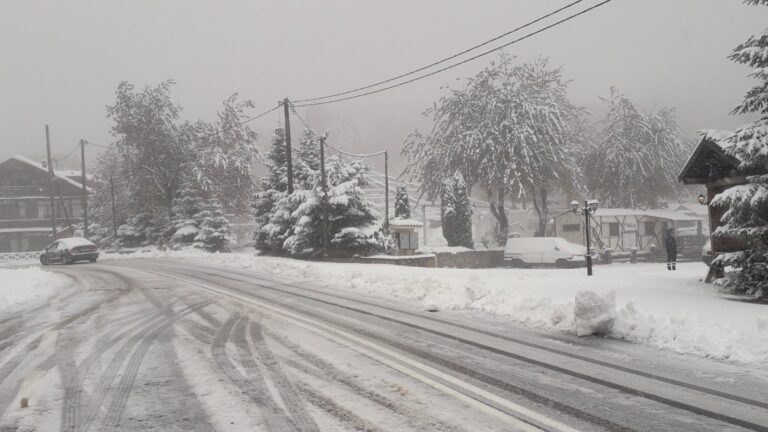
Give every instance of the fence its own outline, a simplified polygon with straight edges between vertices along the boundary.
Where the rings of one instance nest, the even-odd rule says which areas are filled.
[[[4,253],[0,253],[0,266],[9,266],[21,264],[31,264],[37,262],[40,254],[40,252],[22,252]]]

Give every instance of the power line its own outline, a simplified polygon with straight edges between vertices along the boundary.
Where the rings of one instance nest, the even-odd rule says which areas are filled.
[[[77,150],[79,149],[80,144],[78,143],[73,149],[64,156],[59,158],[53,159],[54,162],[59,162],[65,160],[70,156]]]
[[[356,154],[347,152],[336,148],[327,143],[327,140],[324,145],[334,150],[339,153],[343,154],[347,156],[359,158],[364,158],[382,155],[387,151],[381,151],[373,153],[367,154]],[[304,120],[298,113],[295,109],[291,103],[291,110],[294,114],[300,121],[305,127],[305,128],[313,133],[316,133]]]
[[[328,104],[354,99],[381,92],[411,83],[437,74],[464,64],[529,38],[591,11],[610,2],[611,0],[605,0],[597,4],[553,23],[519,38],[464,60],[450,65],[429,73],[418,76],[409,80],[374,90],[350,96],[325,101],[302,104],[295,105],[295,107],[304,107]]]
[[[379,85],[388,83],[404,77],[412,75],[461,56],[505,37],[537,23],[541,21],[580,3],[585,0],[577,0],[560,8],[546,14],[536,19],[476,45],[450,56],[421,67],[388,79],[350,90],[320,97],[296,100],[296,103],[312,102],[323,99],[327,99],[352,93],[359,91],[368,89]]]

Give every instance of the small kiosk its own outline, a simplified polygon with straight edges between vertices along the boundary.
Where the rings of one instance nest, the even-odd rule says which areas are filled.
[[[413,219],[392,218],[389,222],[389,228],[398,246],[398,255],[414,255],[416,251],[419,247],[418,230],[423,227],[423,222]]]

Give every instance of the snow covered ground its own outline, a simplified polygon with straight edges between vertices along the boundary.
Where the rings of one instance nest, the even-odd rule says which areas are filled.
[[[23,308],[31,302],[43,301],[55,294],[62,286],[67,284],[68,280],[63,276],[42,270],[38,267],[26,267],[28,268],[0,269],[0,315]]]
[[[177,253],[160,253],[132,254],[123,257],[162,256],[177,257],[204,263],[268,272],[286,280],[324,286],[335,290],[361,293],[378,297],[419,303],[425,308],[437,308],[441,310],[473,310],[506,317],[533,328],[576,333],[577,323],[574,314],[575,297],[578,292],[589,290],[615,301],[615,309],[608,311],[615,319],[609,336],[676,352],[750,364],[768,364],[768,306],[730,300],[714,292],[714,287],[701,282],[706,270],[702,263],[681,263],[675,272],[667,271],[663,264],[617,264],[596,267],[594,277],[587,277],[584,269],[432,269],[370,264],[344,264],[311,262],[288,259],[255,256],[250,253],[218,254],[211,255],[193,251]]]

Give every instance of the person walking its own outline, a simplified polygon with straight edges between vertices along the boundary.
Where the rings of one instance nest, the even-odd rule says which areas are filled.
[[[676,270],[677,246],[677,242],[674,236],[674,228],[669,228],[664,235],[664,243],[666,248],[667,256],[667,270]]]

